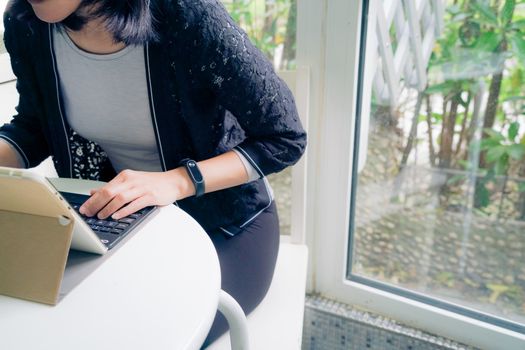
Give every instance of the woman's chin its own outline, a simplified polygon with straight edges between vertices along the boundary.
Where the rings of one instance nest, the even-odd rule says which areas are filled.
[[[63,21],[67,16],[66,17],[46,14],[44,13],[40,13],[37,11],[35,11],[35,15],[42,21],[48,23],[57,23]]]
[[[74,13],[80,4],[81,0],[27,0],[31,5],[36,16],[42,21],[49,23],[54,23],[61,22],[73,13]]]

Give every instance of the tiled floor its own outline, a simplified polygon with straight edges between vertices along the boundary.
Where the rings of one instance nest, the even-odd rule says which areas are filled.
[[[432,335],[401,325],[395,321],[354,309],[350,306],[339,303],[314,295],[308,295],[306,299],[302,349],[307,350],[364,350],[368,349],[377,350],[419,350],[442,349],[456,349],[473,350],[475,349],[444,338]]]

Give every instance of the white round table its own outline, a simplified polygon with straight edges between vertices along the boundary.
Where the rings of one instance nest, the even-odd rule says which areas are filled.
[[[218,307],[220,291],[220,271],[218,257],[209,237],[196,221],[176,206],[171,205],[164,208],[139,231],[114,248],[109,256],[104,256],[105,261],[84,279],[55,306],[50,306],[0,295],[0,349],[12,350],[43,349],[98,349],[159,349],[198,349],[202,344],[211,326]],[[72,183],[66,181],[61,188],[71,190]]]

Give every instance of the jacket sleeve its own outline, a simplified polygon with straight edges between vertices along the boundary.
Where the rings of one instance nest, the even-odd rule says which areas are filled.
[[[38,117],[39,110],[37,102],[37,98],[36,83],[34,78],[33,69],[29,62],[18,45],[21,41],[23,33],[16,33],[15,26],[22,24],[11,16],[8,10],[4,15],[4,43],[10,57],[12,70],[17,78],[16,86],[19,96],[18,106],[16,108],[17,113],[13,118],[11,122],[0,127],[0,138],[6,141],[17,150],[19,154],[25,162],[25,167],[35,167],[50,155],[48,145],[41,127],[41,118]]]
[[[189,44],[190,55],[194,57],[193,71],[211,88],[222,106],[234,115],[245,132],[247,138],[235,148],[250,161],[261,177],[268,174],[277,172],[298,161],[306,148],[306,134],[299,119],[293,96],[287,86],[277,75],[268,59],[252,44],[244,31],[237,26],[219,0],[194,1],[185,26],[188,35],[192,39]]]

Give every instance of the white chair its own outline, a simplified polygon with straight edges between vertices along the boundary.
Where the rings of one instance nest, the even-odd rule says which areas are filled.
[[[281,240],[275,273],[268,293],[259,306],[247,316],[248,324],[248,335],[251,350],[297,350],[301,349],[307,269],[308,253],[304,238],[305,225],[306,160],[306,155],[292,168],[292,223],[290,236],[281,236]],[[306,130],[308,125],[308,118],[309,69],[305,68],[300,68],[295,71],[279,72],[280,76],[288,85],[294,94],[299,113]],[[216,350],[231,349],[230,334],[226,333],[209,346],[206,350]]]

